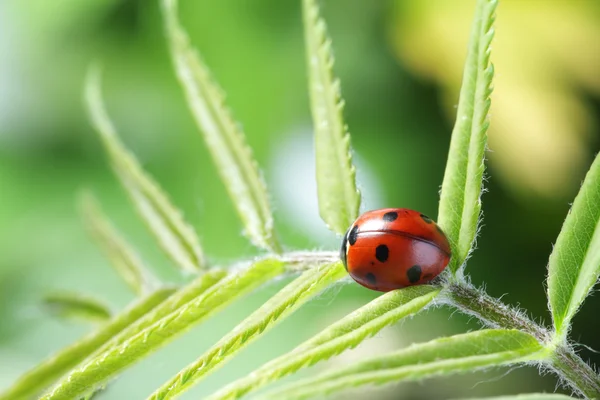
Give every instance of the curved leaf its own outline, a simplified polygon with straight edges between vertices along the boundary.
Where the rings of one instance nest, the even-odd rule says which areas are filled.
[[[279,253],[280,247],[274,234],[273,219],[266,187],[240,126],[235,122],[226,106],[223,92],[212,79],[208,69],[190,43],[189,38],[177,19],[177,0],[162,0],[163,12],[172,57],[179,81],[186,94],[188,105],[203,136],[221,177],[244,225],[246,234],[255,245]]]
[[[355,387],[366,385],[378,385],[406,380],[417,380],[429,377],[472,371],[485,367],[504,365],[533,360],[540,355],[543,348],[534,337],[516,330],[485,330],[438,339],[426,343],[416,344],[391,354],[372,358],[345,368],[322,374],[315,378],[304,379],[268,393],[265,397],[271,399],[296,399],[313,398],[343,391]]]
[[[116,346],[111,346],[104,352],[93,357],[61,379],[52,390],[41,398],[45,400],[68,400],[85,395],[97,389],[118,373],[140,360],[148,354],[157,350],[176,337],[188,331],[194,326],[211,316],[236,299],[248,293],[255,288],[283,272],[285,267],[279,260],[265,259],[255,263],[245,270],[232,273],[226,278],[219,281],[199,296],[181,306],[131,337],[127,338]]]
[[[163,318],[167,316],[181,307],[197,298],[208,290],[217,283],[227,276],[227,272],[219,269],[211,269],[183,287],[163,302],[116,335],[113,338],[94,353],[93,357],[103,353],[114,347],[118,346],[125,342]]]
[[[107,114],[102,101],[100,86],[100,71],[94,68],[89,71],[86,87],[86,100],[88,111],[94,126],[98,132],[112,163],[115,172],[129,196],[140,216],[154,235],[161,247],[176,264],[184,270],[195,272],[205,267],[205,258],[194,230],[183,218],[182,213],[173,206],[167,196],[158,185],[142,168],[134,155],[125,148],[118,137],[115,129]]]
[[[208,398],[212,400],[221,399],[237,399],[270,383],[302,369],[328,359],[348,349],[353,348],[367,338],[373,336],[385,327],[392,324],[405,317],[415,314],[431,303],[440,290],[430,286],[415,286],[400,290],[394,291],[384,294],[335,323],[291,351],[275,359],[256,370],[251,374],[236,381],[220,390]]]
[[[195,361],[181,371],[152,394],[148,399],[157,400],[171,399],[181,394],[234,355],[259,336],[271,328],[279,321],[291,314],[307,301],[330,284],[347,275],[341,263],[336,263],[315,268],[304,273],[281,290],[256,311],[243,321],[227,335]]]
[[[227,275],[226,271],[218,269],[210,269],[172,295],[163,302],[116,335],[91,355],[90,357],[94,358],[109,351],[111,349],[121,345],[131,339],[144,330],[163,318],[181,307],[187,303],[192,301],[204,293]],[[100,389],[106,385],[99,385]],[[90,396],[95,392],[91,392]]]
[[[58,292],[49,294],[44,297],[44,307],[52,313],[66,319],[80,320],[90,322],[104,322],[110,319],[111,315],[110,310],[106,304],[99,300],[80,293],[66,292]]]
[[[161,288],[139,300],[95,331],[69,346],[61,350],[32,369],[19,378],[13,385],[0,395],[0,400],[22,400],[31,398],[82,361],[124,329],[154,308],[175,292],[175,288]]]
[[[98,202],[91,192],[84,192],[81,196],[81,205],[83,218],[87,228],[99,247],[102,249],[114,268],[135,293],[139,295],[148,290],[151,285],[151,281],[150,274],[143,264],[142,260],[130,245],[122,237],[108,218],[104,214]]]
[[[309,89],[315,134],[316,174],[320,215],[330,229],[339,234],[343,234],[358,216],[361,197],[355,183],[355,173],[350,150],[350,136],[342,116],[344,104],[340,89],[340,81],[333,76],[333,65],[334,61],[331,49],[331,41],[327,35],[325,22],[319,16],[319,11],[315,0],[303,0],[304,27],[309,77]]]
[[[484,154],[487,141],[488,113],[490,106],[491,85],[494,71],[490,61],[490,46],[494,33],[493,25],[497,0],[478,0],[464,72],[456,120],[452,135],[448,159],[440,196],[438,222],[449,239],[453,252],[449,267],[455,273],[466,259],[473,245],[476,236],[481,208],[482,183],[484,170]]]
[[[595,159],[571,208],[558,237],[549,261],[548,284],[548,296],[556,333],[558,339],[563,340],[566,336],[570,326],[571,320],[598,279],[600,272],[600,155]]]

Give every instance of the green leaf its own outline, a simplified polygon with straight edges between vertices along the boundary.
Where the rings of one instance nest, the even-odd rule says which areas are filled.
[[[81,206],[82,214],[86,227],[97,244],[102,250],[110,261],[112,265],[119,274],[135,293],[139,295],[148,290],[151,286],[151,282],[153,279],[137,253],[123,238],[108,218],[103,212],[98,202],[91,192],[85,191],[81,196]]]
[[[441,191],[438,222],[446,234],[452,247],[452,259],[449,266],[454,273],[462,266],[472,248],[477,232],[481,208],[482,183],[484,170],[484,156],[487,141],[488,113],[490,106],[491,85],[494,71],[490,61],[490,46],[494,33],[493,25],[497,0],[478,0],[475,18],[473,23],[465,67],[456,120],[452,135],[449,154]]]
[[[314,268],[304,273],[281,290],[261,307],[242,322],[199,358],[181,371],[152,394],[148,399],[157,400],[170,399],[176,397],[191,387],[258,337],[299,308],[307,301],[330,284],[346,275],[341,262],[331,264]]]
[[[548,295],[550,307],[558,340],[564,340],[568,332],[572,319],[597,280],[600,273],[600,154],[593,163],[565,221],[558,237],[549,261],[548,284]]]
[[[431,303],[440,290],[430,286],[415,286],[387,293],[379,297],[335,323],[290,352],[275,359],[256,370],[251,374],[236,381],[225,387],[210,397],[211,400],[222,399],[237,399],[270,383],[302,369],[328,359],[348,349],[355,347],[367,338],[373,336],[385,327],[392,324],[405,317],[415,314]]]
[[[218,269],[211,269],[201,275],[171,296],[162,303],[140,318],[114,337],[93,355],[96,356],[105,352],[112,348],[120,345],[133,337],[163,318],[177,310],[181,307],[194,300],[204,293],[210,288],[227,276],[227,271]]]
[[[211,269],[194,280],[183,288],[172,295],[159,305],[127,327],[91,355],[94,358],[124,343],[155,323],[179,308],[198,297],[226,276],[227,272],[223,270]],[[94,391],[88,395],[92,395],[99,390]],[[103,384],[98,387],[102,388],[106,385]]]
[[[417,344],[393,353],[376,357],[327,373],[323,373],[314,378],[304,379],[268,393],[265,397],[271,399],[296,399],[313,398],[343,391],[352,388],[365,385],[378,385],[409,380],[418,380],[431,377],[471,371],[491,366],[497,366],[534,360],[543,353],[541,345],[531,335],[515,330],[502,330],[490,329],[438,339],[425,343]]]
[[[13,385],[0,395],[0,400],[25,400],[34,396],[82,361],[121,331],[162,302],[176,290],[173,288],[161,288],[139,300],[93,332],[69,346],[61,350],[32,369],[19,378]]]
[[[178,309],[182,306],[198,297],[226,276],[228,272],[218,269],[210,269],[206,273],[202,274],[183,288],[172,295],[159,305],[116,335],[91,355],[91,357],[96,357],[106,352],[111,349],[124,343],[172,312]],[[98,390],[91,392],[87,395],[93,396]],[[100,385],[101,388],[106,385]]]
[[[112,345],[105,351],[96,355],[72,371],[57,383],[51,391],[42,397],[43,400],[68,400],[85,395],[99,387],[120,372],[189,330],[194,326],[210,317],[235,300],[280,274],[284,271],[284,265],[281,261],[273,259],[264,259],[254,263],[247,269],[235,272],[211,286],[199,296],[185,303],[162,318],[125,340],[119,339],[120,345]]]
[[[112,163],[115,172],[129,196],[139,214],[157,240],[160,246],[175,263],[184,270],[195,272],[205,267],[205,259],[194,229],[184,220],[181,212],[173,206],[167,196],[158,185],[142,168],[134,155],[125,148],[117,135],[116,131],[105,110],[101,95],[100,82],[100,72],[96,67],[89,71],[85,91],[87,107],[94,127],[98,132]]]
[[[44,306],[52,313],[66,319],[82,320],[89,322],[104,322],[110,319],[111,313],[106,304],[101,301],[79,293],[68,292],[59,292],[49,294],[44,297]]]
[[[558,394],[536,393],[530,394],[523,394],[507,396],[492,397],[480,398],[475,398],[463,399],[466,400],[571,400],[575,398],[564,395]]]
[[[334,61],[331,49],[331,41],[327,35],[325,22],[319,15],[319,11],[315,0],[303,0],[303,9],[306,49],[309,77],[309,89],[315,134],[315,146],[318,199],[321,218],[326,222],[330,229],[339,234],[343,234],[358,216],[361,197],[355,183],[355,169],[352,163],[350,147],[350,136],[343,118],[344,101],[341,96],[340,81],[333,76],[333,67]]]
[[[245,227],[245,233],[256,246],[278,253],[280,248],[274,233],[273,219],[266,187],[241,128],[235,121],[225,104],[224,94],[211,77],[208,69],[190,43],[189,38],[177,19],[177,0],[162,0],[167,35],[173,61],[179,81],[186,94],[188,105],[202,134],[228,192],[236,207]]]

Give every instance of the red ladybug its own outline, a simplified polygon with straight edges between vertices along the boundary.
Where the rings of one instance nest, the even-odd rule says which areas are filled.
[[[340,255],[346,269],[354,280],[367,288],[385,292],[409,286],[427,283],[442,272],[449,262],[451,255],[449,243],[444,233],[432,219],[414,210],[399,208],[388,208],[366,212],[360,216],[348,230],[343,239]]]

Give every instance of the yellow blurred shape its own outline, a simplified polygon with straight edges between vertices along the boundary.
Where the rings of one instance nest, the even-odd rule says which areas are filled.
[[[492,46],[492,60],[496,68],[491,113],[491,126],[489,134],[490,160],[495,172],[509,188],[522,196],[561,197],[567,195],[574,185],[578,185],[590,156],[589,144],[592,119],[580,92],[600,93],[600,6],[591,0],[502,0],[497,11],[496,36]],[[471,21],[476,1],[419,0],[413,1],[397,0],[391,30],[394,50],[404,64],[414,72],[441,85],[449,118],[454,118]]]

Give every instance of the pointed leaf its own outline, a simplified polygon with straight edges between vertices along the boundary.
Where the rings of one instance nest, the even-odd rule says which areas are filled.
[[[200,295],[226,276],[226,271],[212,269],[201,275],[185,287],[175,293],[175,289],[169,288],[160,289],[149,295],[134,306],[115,317],[114,321],[97,332],[66,348],[50,359],[44,362],[21,378],[6,394],[0,394],[0,400],[9,400],[20,399],[19,395],[23,392],[23,397],[27,398],[29,394],[39,391],[92,354],[96,355],[101,354],[111,348],[123,343],[154,323]]]
[[[197,298],[222,279],[226,277],[227,271],[215,269],[210,269],[190,283],[173,294],[161,303],[133,322],[119,333],[113,336],[110,340],[94,351],[90,358],[95,358],[111,349],[121,345],[129,340],[164,317],[167,316],[181,307]],[[91,396],[106,385],[101,383],[95,392],[89,392],[90,397]]]
[[[100,84],[100,73],[98,69],[93,69],[89,71],[86,87],[86,100],[89,114],[95,128],[98,132],[112,163],[115,172],[129,196],[139,214],[166,253],[178,266],[187,271],[195,272],[205,267],[205,259],[196,234],[192,227],[184,220],[181,212],[173,206],[167,196],[158,185],[142,168],[134,155],[125,148],[117,135],[116,131],[105,110],[101,95]]]
[[[71,345],[61,350],[32,369],[19,378],[13,385],[0,395],[0,400],[22,400],[31,398],[82,361],[121,331],[162,302],[176,290],[173,288],[162,288],[140,299],[98,329]]]
[[[210,269],[182,288],[156,307],[115,336],[107,343],[94,353],[94,356],[101,354],[125,342],[163,318],[169,315],[183,306],[195,300],[217,283],[227,276],[227,271],[218,269]]]
[[[440,291],[432,286],[415,286],[400,290],[394,291],[384,294],[335,323],[293,350],[275,359],[256,370],[251,374],[236,381],[220,390],[209,398],[213,400],[220,399],[237,399],[251,392],[259,389],[269,383],[282,378],[299,370],[313,365],[355,347],[367,338],[373,336],[385,327],[392,324],[405,317],[415,314],[431,303]]]
[[[103,212],[98,202],[91,192],[84,192],[81,197],[81,205],[82,215],[87,228],[97,244],[105,254],[114,268],[135,293],[139,295],[148,290],[153,279],[135,250],[123,238],[108,218]]]
[[[341,96],[340,81],[332,75],[334,61],[331,49],[331,41],[327,35],[325,21],[320,18],[318,7],[315,0],[303,0],[304,27],[309,77],[309,89],[315,134],[315,145],[317,184],[320,215],[330,229],[339,234],[343,234],[358,216],[361,197],[355,183],[355,168],[352,163],[350,148],[350,136],[343,118],[343,110],[344,102]]]
[[[595,160],[591,167],[564,223],[550,258],[548,278],[548,297],[557,336],[561,341],[566,337],[573,317],[596,282],[600,273],[600,154]]]
[[[485,330],[438,339],[426,343],[416,344],[390,354],[369,359],[344,368],[293,383],[269,393],[264,397],[271,399],[296,399],[313,398],[343,391],[355,387],[366,385],[378,385],[406,380],[418,380],[430,377],[471,371],[491,366],[497,366],[534,360],[543,355],[542,347],[532,336],[516,330],[497,330]]]
[[[162,0],[163,11],[172,58],[181,85],[185,92],[189,106],[199,128],[203,135],[214,162],[245,227],[245,233],[254,244],[274,252],[281,252],[274,233],[273,219],[266,187],[241,128],[234,120],[226,106],[223,92],[210,76],[210,72],[190,43],[189,38],[177,19],[177,0]]]
[[[487,141],[488,113],[490,106],[491,85],[493,76],[493,67],[490,63],[490,46],[494,33],[493,25],[497,0],[478,0],[464,72],[456,120],[452,135],[449,154],[441,192],[438,221],[450,241],[453,252],[450,268],[454,273],[462,266],[472,248],[477,232],[481,208],[482,183],[484,170],[484,154]]]
[[[262,259],[244,270],[232,273],[209,288],[199,296],[181,306],[149,326],[123,341],[119,345],[109,347],[106,351],[91,358],[64,377],[46,394],[42,398],[42,400],[68,400],[85,395],[95,390],[117,374],[168,343],[180,335],[188,331],[194,326],[216,313],[235,300],[241,297],[284,271],[284,264],[278,260],[272,259]]]
[[[174,398],[187,390],[262,334],[270,329],[277,323],[292,313],[327,286],[347,274],[340,262],[335,263],[315,268],[304,273],[281,290],[261,307],[242,322],[227,335],[195,361],[189,365],[155,391],[148,399],[161,400]]]
[[[44,305],[46,309],[62,318],[91,322],[104,322],[110,319],[111,313],[107,305],[101,301],[79,293],[67,292],[58,292],[49,294],[44,297]]]

